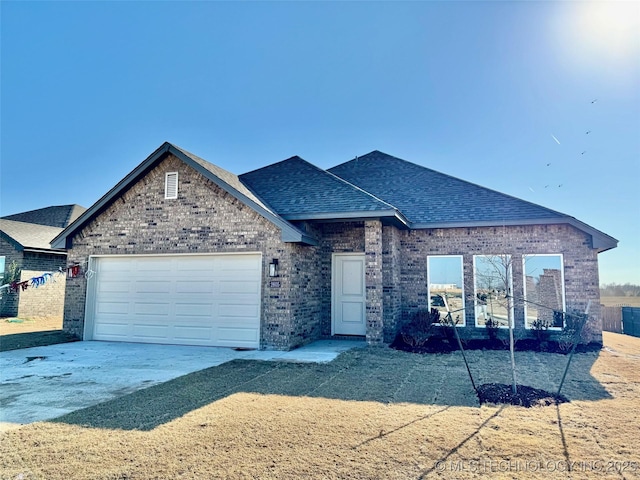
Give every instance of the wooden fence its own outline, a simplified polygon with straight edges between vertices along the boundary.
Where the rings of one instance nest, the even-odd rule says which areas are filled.
[[[622,333],[622,307],[618,306],[601,306],[602,317],[603,321],[603,330],[618,333]]]

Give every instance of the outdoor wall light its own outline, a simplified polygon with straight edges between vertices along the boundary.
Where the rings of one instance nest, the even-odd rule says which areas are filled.
[[[272,259],[271,263],[269,263],[269,277],[277,277],[278,275],[278,259]]]

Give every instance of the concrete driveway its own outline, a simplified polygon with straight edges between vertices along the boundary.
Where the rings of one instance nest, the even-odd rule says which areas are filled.
[[[37,421],[46,420],[145,388],[196,371],[215,366],[234,359],[246,359],[315,362],[327,362],[333,360],[340,352],[366,344],[358,341],[322,340],[289,352],[248,350],[242,351],[224,348],[106,342],[76,342],[4,352],[0,353],[0,431]]]

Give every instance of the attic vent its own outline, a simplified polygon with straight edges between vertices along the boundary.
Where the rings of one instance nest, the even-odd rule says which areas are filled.
[[[170,172],[166,173],[165,180],[165,199],[177,199],[178,195],[178,172]]]

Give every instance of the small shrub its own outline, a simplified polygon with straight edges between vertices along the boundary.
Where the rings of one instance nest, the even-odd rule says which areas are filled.
[[[21,269],[16,261],[12,261],[6,268],[6,272],[4,274],[4,278],[2,279],[2,283],[9,284],[16,282],[20,280],[21,273]]]
[[[574,313],[570,315],[562,315],[566,320],[566,322],[558,340],[558,348],[565,353],[569,352],[575,344],[580,342],[580,338],[585,324],[588,318],[588,316],[582,313]]]
[[[532,329],[533,333],[536,338],[540,343],[547,342],[549,338],[549,332],[548,330],[550,326],[549,322],[544,321],[540,319],[536,319],[532,324]]]
[[[496,341],[498,337],[499,326],[498,322],[494,320],[490,317],[486,322],[485,324],[486,330],[488,336],[491,341]]]
[[[400,333],[404,342],[412,347],[420,347],[424,345],[430,337],[433,325],[440,322],[440,314],[438,310],[432,308],[431,311],[423,310],[418,311],[412,316],[411,321],[404,325]]]

